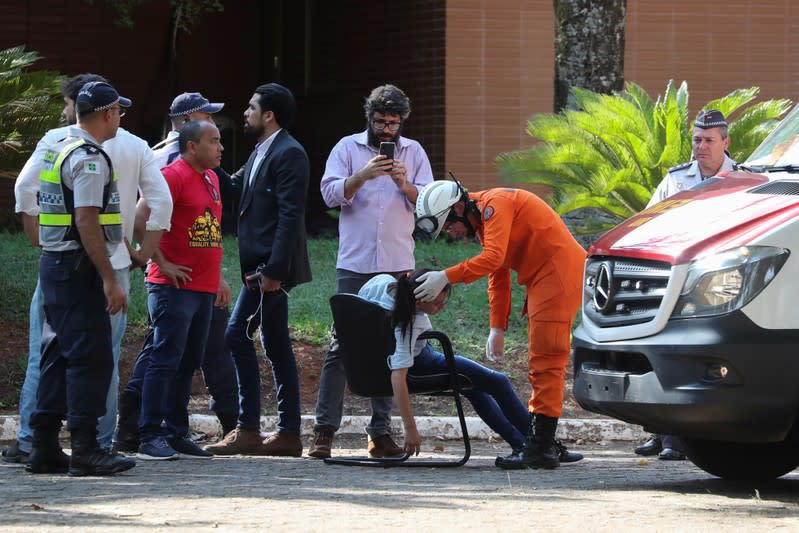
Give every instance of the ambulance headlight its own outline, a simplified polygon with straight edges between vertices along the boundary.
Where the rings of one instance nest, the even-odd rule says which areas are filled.
[[[746,246],[697,259],[690,264],[688,274],[671,318],[687,318],[720,315],[740,309],[761,292],[775,277],[786,261],[790,253],[787,249],[763,246]]]

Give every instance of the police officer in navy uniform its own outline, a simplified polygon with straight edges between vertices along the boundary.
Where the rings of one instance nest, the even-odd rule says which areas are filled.
[[[111,161],[99,145],[115,136],[121,117],[132,101],[121,97],[111,85],[97,81],[84,84],[76,99],[77,127],[70,127],[66,138],[56,144],[45,154],[40,179],[39,241],[43,249],[40,261],[40,282],[44,299],[45,319],[42,336],[41,377],[37,393],[37,406],[30,420],[34,433],[33,447],[26,470],[35,473],[69,472],[73,476],[114,474],[135,467],[134,460],[111,454],[100,448],[97,441],[97,419],[103,415],[114,362],[112,350],[109,314],[126,309],[127,299],[123,289],[117,281],[109,257],[122,240],[121,218],[116,180]],[[58,434],[64,417],[71,435],[72,457],[63,453],[58,442]]]
[[[669,169],[668,173],[656,189],[649,202],[647,208],[679,192],[690,189],[709,177],[713,177],[722,171],[727,171],[735,169],[735,163],[726,152],[729,146],[728,125],[723,114],[717,110],[702,110],[698,114],[694,124],[692,139],[692,160]]]
[[[728,125],[723,114],[717,110],[702,110],[698,114],[694,124],[692,139],[692,161],[670,168],[669,172],[656,189],[647,207],[652,206],[679,192],[690,189],[704,180],[721,172],[735,169],[735,163],[726,152],[730,142],[728,135]],[[652,434],[645,443],[635,448],[634,453],[645,456],[656,455],[663,460],[681,460],[685,458],[681,441],[678,437],[670,435]]]

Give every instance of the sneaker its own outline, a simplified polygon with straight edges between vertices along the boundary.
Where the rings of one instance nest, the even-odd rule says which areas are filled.
[[[175,460],[179,458],[179,455],[177,451],[171,447],[163,437],[155,437],[153,439],[142,441],[138,449],[137,457],[143,460]]]
[[[69,475],[77,477],[88,476],[102,476],[111,475],[126,471],[136,466],[136,461],[132,458],[123,456],[120,454],[108,452],[98,447],[93,450],[81,453],[76,452],[74,448],[69,465]]]
[[[235,455],[239,454],[246,455],[263,455],[262,449],[263,445],[262,438],[258,429],[251,429],[237,428],[232,431],[222,440],[217,443],[205,446],[204,450],[212,453],[215,455]]]
[[[572,463],[577,462],[583,459],[583,455],[579,453],[569,451],[566,446],[562,444],[560,440],[556,440],[552,443],[557,453],[561,464],[566,463]]]
[[[287,432],[279,432],[268,437],[262,443],[261,455],[298,457],[302,457],[303,446],[300,438],[298,434]]]
[[[211,459],[214,454],[201,448],[191,439],[187,437],[177,437],[170,440],[169,444],[178,454],[181,459]]]
[[[14,441],[12,445],[2,451],[2,461],[7,463],[18,464],[27,464],[29,460],[29,452],[26,452],[20,449],[18,441]]]
[[[405,455],[404,449],[396,444],[393,440],[390,435],[386,434],[387,435],[382,435],[368,442],[368,453],[370,457],[374,458],[393,457],[397,457]]]
[[[331,458],[331,449],[334,436],[323,432],[315,432],[313,440],[309,449],[308,456],[319,459]]]

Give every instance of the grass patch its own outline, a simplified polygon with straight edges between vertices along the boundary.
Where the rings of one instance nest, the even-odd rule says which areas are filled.
[[[308,242],[313,278],[312,282],[300,286],[291,291],[289,306],[290,312],[289,322],[295,338],[314,344],[326,344],[332,319],[327,301],[335,289],[335,269],[338,239],[313,239]],[[470,285],[457,285],[443,311],[432,318],[434,327],[448,334],[452,339],[457,352],[479,359],[489,330],[486,280],[482,279]],[[6,304],[0,310],[0,317],[22,322],[27,317],[31,297],[37,280],[39,251],[31,247],[22,233],[1,232],[0,244],[3,248],[5,260],[0,263],[0,285],[6,297]],[[431,242],[418,242],[416,249],[416,265],[421,268],[441,269],[455,264],[478,253],[481,248],[476,244],[450,244],[442,240]],[[524,349],[527,342],[526,320],[519,315],[524,296],[524,288],[514,284],[510,326],[506,338],[506,353]],[[131,291],[129,303],[129,323],[143,325],[146,321],[146,296],[141,269],[131,273]],[[241,286],[237,240],[232,237],[224,237],[223,275],[232,288],[234,301]]]

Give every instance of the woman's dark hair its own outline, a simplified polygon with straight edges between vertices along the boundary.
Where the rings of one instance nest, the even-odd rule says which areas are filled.
[[[417,300],[414,294],[415,289],[421,284],[417,279],[425,273],[432,271],[429,269],[418,269],[400,274],[396,277],[397,281],[394,307],[392,315],[392,327],[396,328],[399,327],[403,336],[411,332],[413,328],[414,319],[417,311],[416,306]]]

